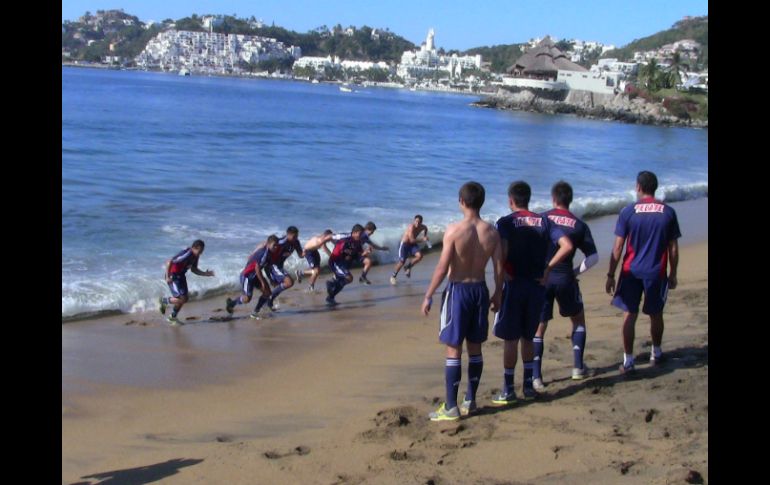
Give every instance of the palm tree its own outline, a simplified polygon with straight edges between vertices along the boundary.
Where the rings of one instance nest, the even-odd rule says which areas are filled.
[[[659,73],[660,70],[656,60],[653,57],[648,63],[648,64],[641,69],[640,76],[644,81],[647,88],[651,91],[656,91],[658,90],[660,78]]]

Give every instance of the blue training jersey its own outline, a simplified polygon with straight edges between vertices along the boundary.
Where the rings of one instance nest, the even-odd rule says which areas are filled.
[[[530,279],[542,278],[547,263],[546,257],[550,243],[558,244],[558,239],[565,235],[557,226],[544,216],[525,210],[519,210],[497,220],[496,226],[504,245],[507,245],[507,254],[504,266],[508,275],[515,278]]]
[[[574,257],[578,249],[587,257],[597,253],[597,251],[589,226],[568,210],[554,208],[542,214],[547,218],[567,236],[573,244],[574,248],[563,261],[554,266],[549,276],[549,281],[554,280],[568,280],[574,278]],[[550,242],[546,258],[546,264],[550,261],[558,250],[559,246],[557,243]]]

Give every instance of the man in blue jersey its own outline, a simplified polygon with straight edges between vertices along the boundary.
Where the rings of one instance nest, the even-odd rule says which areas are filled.
[[[533,374],[533,387],[537,392],[545,389],[542,378],[542,359],[544,348],[544,337],[548,322],[553,318],[554,300],[558,302],[560,316],[571,318],[572,324],[573,364],[572,379],[579,380],[586,377],[586,368],[583,361],[586,338],[586,332],[584,308],[577,276],[596,264],[598,260],[598,253],[588,225],[568,210],[573,198],[573,189],[566,181],[560,181],[553,185],[551,193],[554,208],[542,214],[568,236],[574,247],[564,260],[554,266],[546,281],[545,302],[537,331],[533,340],[535,355]],[[573,258],[578,248],[584,253],[585,259],[577,266],[573,268]],[[550,260],[559,248],[550,242],[546,260]]]
[[[182,307],[189,299],[186,275],[186,271],[191,270],[195,275],[210,277],[216,276],[214,272],[209,270],[205,271],[198,270],[198,261],[204,250],[206,244],[201,240],[195,240],[191,247],[186,248],[178,253],[172,258],[166,262],[164,279],[167,283],[172,294],[170,298],[161,297],[159,300],[160,312],[165,315],[166,309],[169,304],[173,305],[172,313],[166,320],[174,325],[179,323],[177,316]]]
[[[327,290],[327,295],[326,302],[328,306],[333,306],[337,304],[335,297],[346,285],[353,281],[353,277],[350,270],[352,263],[362,257],[364,250],[361,236],[365,229],[359,224],[355,224],[352,229],[350,234],[335,234],[331,239],[335,244],[332,254],[329,259],[329,265],[334,277],[326,282]]]
[[[364,227],[364,231],[361,236],[363,244],[365,248],[368,246],[376,250],[386,251],[390,249],[386,246],[379,246],[370,239],[376,230],[377,228],[374,222],[368,221]],[[372,251],[365,251],[363,255],[362,260],[364,267],[362,273],[359,278],[359,283],[364,283],[370,286],[371,282],[367,279],[367,275],[372,265],[372,261],[370,255]]]
[[[231,314],[237,305],[248,303],[251,300],[255,286],[261,291],[263,297],[271,297],[270,287],[262,271],[267,265],[270,251],[274,248],[278,241],[278,237],[274,235],[270,235],[265,242],[259,245],[252,253],[247,260],[246,265],[240,274],[240,281],[242,293],[238,298],[233,299],[227,298],[226,303],[226,311]],[[250,315],[255,318],[257,317],[257,309]]]
[[[428,416],[433,421],[455,421],[462,415],[470,414],[477,410],[476,396],[483,368],[482,343],[488,339],[488,310],[497,311],[500,305],[503,275],[502,247],[499,235],[493,226],[480,218],[479,212],[485,200],[485,190],[478,182],[468,182],[461,187],[459,193],[459,205],[464,217],[461,221],[449,225],[445,231],[441,255],[422,303],[422,313],[427,316],[432,306],[432,296],[446,276],[448,282],[441,299],[439,340],[446,345],[445,380],[446,400],[437,410]],[[468,386],[462,403],[458,407],[457,396],[462,372],[461,361],[463,340],[465,341],[469,358],[468,371]],[[495,284],[495,291],[490,301],[489,293],[485,279],[485,267],[491,258],[493,263]]]
[[[534,353],[533,341],[545,301],[545,289],[544,282],[553,268],[567,257],[573,249],[572,242],[560,229],[547,218],[528,210],[532,190],[525,181],[515,181],[509,186],[508,195],[512,213],[499,219],[496,225],[501,239],[505,273],[502,302],[494,324],[494,335],[504,340],[504,382],[502,391],[492,402],[503,406],[517,402],[514,386],[514,373],[517,360],[518,344],[521,339],[521,350],[524,367],[523,394],[525,399],[533,399],[536,395],[533,385]],[[550,261],[546,260],[550,243],[560,246]]]
[[[678,249],[678,239],[681,235],[675,210],[654,197],[658,184],[657,177],[652,172],[642,171],[637,175],[636,191],[638,200],[623,209],[618,218],[615,231],[616,238],[610,260],[606,289],[608,294],[614,293],[612,304],[624,311],[623,337],[624,357],[620,370],[623,374],[635,371],[633,351],[635,327],[642,295],[645,294],[642,312],[650,316],[652,347],[649,362],[653,365],[661,361],[662,353],[661,347],[664,328],[663,311],[667,297],[668,289],[675,289],[677,285]],[[626,246],[620,277],[616,285],[614,276],[624,245]]]
[[[305,257],[305,253],[298,238],[298,229],[294,226],[288,226],[285,236],[281,237],[269,253],[268,261],[265,270],[274,287],[273,291],[269,297],[261,296],[254,311],[258,313],[262,306],[266,303],[271,310],[275,310],[274,305],[275,300],[283,291],[292,287],[295,283],[284,268],[285,260],[295,251],[300,258]]]

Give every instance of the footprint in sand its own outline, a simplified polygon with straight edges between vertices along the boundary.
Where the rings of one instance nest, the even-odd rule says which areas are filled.
[[[306,455],[310,453],[310,448],[306,446],[301,445],[296,447],[288,452],[282,454],[272,450],[264,453],[263,456],[269,459],[278,459],[293,455],[301,456]]]

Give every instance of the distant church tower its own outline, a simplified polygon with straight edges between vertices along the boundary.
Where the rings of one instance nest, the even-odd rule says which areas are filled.
[[[426,39],[426,51],[430,51],[434,49],[434,38],[435,34],[433,28],[430,28]]]

